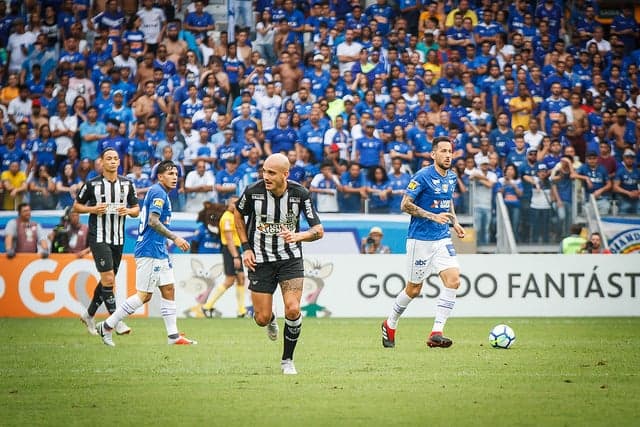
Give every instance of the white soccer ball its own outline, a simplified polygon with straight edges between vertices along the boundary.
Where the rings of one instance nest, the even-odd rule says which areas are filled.
[[[507,349],[511,347],[515,341],[516,337],[515,333],[512,328],[503,324],[501,324],[494,327],[491,331],[489,335],[489,341],[492,347],[500,349]]]

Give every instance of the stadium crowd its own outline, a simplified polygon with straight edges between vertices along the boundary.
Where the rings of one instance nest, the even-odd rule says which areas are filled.
[[[456,211],[473,213],[479,244],[491,242],[496,193],[502,193],[519,242],[547,241],[566,235],[573,220],[570,207],[576,197],[594,194],[601,214],[639,215],[640,68],[639,29],[632,6],[623,6],[610,25],[602,26],[596,19],[598,4],[590,1],[409,0],[365,2],[340,0],[261,0],[236,2],[235,28],[220,32],[205,0],[181,2],[147,0],[122,2],[115,0],[0,0],[0,146],[2,210],[13,210],[26,199],[34,210],[70,207],[83,182],[101,172],[99,152],[112,146],[121,154],[121,174],[131,177],[141,199],[155,179],[154,167],[161,159],[172,159],[181,167],[179,187],[171,196],[174,211],[199,212],[205,201],[224,202],[259,178],[262,159],[274,152],[285,152],[291,163],[290,179],[303,183],[314,195],[319,212],[399,213],[400,201],[412,173],[431,162],[431,140],[447,134],[455,144],[454,169],[457,174]]]

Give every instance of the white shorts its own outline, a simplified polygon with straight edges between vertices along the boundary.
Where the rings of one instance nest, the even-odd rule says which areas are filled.
[[[142,292],[153,293],[156,287],[159,287],[175,283],[174,273],[168,259],[160,259],[148,257],[136,258],[136,289]]]
[[[438,274],[443,271],[452,268],[459,268],[455,249],[450,238],[433,241],[427,241],[412,239],[407,239],[406,245],[408,274],[408,280],[413,283],[421,283],[432,273]]]

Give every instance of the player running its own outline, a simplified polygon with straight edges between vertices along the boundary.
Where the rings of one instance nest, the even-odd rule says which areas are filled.
[[[171,204],[167,193],[176,187],[178,177],[177,168],[171,160],[161,161],[157,169],[157,175],[158,183],[153,185],[146,195],[140,215],[140,224],[138,230],[138,237],[135,247],[136,273],[136,285],[137,293],[129,297],[110,317],[96,325],[97,331],[106,345],[115,346],[112,337],[112,331],[115,325],[124,318],[132,314],[150,300],[156,287],[160,290],[161,298],[160,309],[168,335],[168,344],[179,345],[197,344],[196,341],[188,339],[178,332],[174,286],[175,280],[166,245],[166,239],[172,240],[181,250],[186,251],[190,248],[187,241],[170,231],[166,226],[170,223],[171,213]]]
[[[450,223],[459,238],[463,238],[465,233],[463,228],[457,221],[452,200],[457,178],[451,170],[453,145],[447,136],[434,138],[432,156],[434,164],[418,171],[408,184],[401,203],[401,210],[411,215],[406,245],[408,273],[407,286],[397,296],[388,319],[382,323],[382,343],[384,347],[394,347],[397,322],[411,301],[420,294],[423,282],[432,272],[438,273],[444,285],[436,306],[435,319],[431,333],[426,343],[430,347],[450,347],[453,341],[443,335],[444,326],[454,307],[456,294],[460,281],[459,265],[451,238]]]
[[[301,331],[302,319],[300,308],[304,277],[304,269],[302,255],[302,242],[311,242],[323,237],[323,227],[311,200],[309,191],[298,183],[288,180],[290,163],[287,157],[281,154],[271,154],[264,163],[264,179],[253,184],[246,189],[238,201],[235,213],[235,222],[243,250],[243,261],[249,270],[248,275],[254,312],[254,320],[261,327],[267,326],[268,338],[276,341],[279,330],[275,315],[272,310],[273,304],[273,295],[279,283],[282,293],[285,310],[285,321],[283,351],[281,361],[282,372],[287,375],[297,374],[293,359],[294,350]],[[299,231],[299,221],[301,213],[305,217],[310,228],[303,232]]]
[[[100,155],[103,165],[103,170],[102,174],[86,182],[81,189],[73,206],[74,211],[80,213],[89,213],[89,226],[88,241],[95,264],[100,276],[100,280],[94,291],[93,297],[86,311],[81,314],[81,320],[86,326],[89,333],[93,335],[97,335],[94,317],[97,309],[104,303],[110,315],[116,311],[116,304],[113,289],[117,272],[122,258],[125,235],[125,220],[127,216],[135,217],[139,216],[139,206],[135,188],[132,182],[126,178],[118,175],[118,168],[121,160],[117,151],[112,148],[106,148]],[[117,334],[127,334],[132,330],[123,322],[118,322],[115,329]]]

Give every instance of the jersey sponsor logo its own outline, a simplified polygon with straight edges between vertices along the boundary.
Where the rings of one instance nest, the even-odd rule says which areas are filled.
[[[307,217],[311,218],[314,217],[313,207],[310,199],[306,199],[308,200],[305,200],[304,205],[305,212]],[[288,218],[291,214],[292,216],[292,213],[288,213],[287,216]]]
[[[423,259],[417,259],[414,264],[416,265],[414,266],[423,266],[427,265],[427,260]]]
[[[161,209],[164,205],[164,200],[160,198],[154,198],[152,202],[153,206],[154,206]]]
[[[278,223],[268,223],[264,222],[257,225],[256,229],[265,234],[275,235],[282,231],[282,225],[284,224]]]
[[[263,194],[252,194],[251,196],[252,200],[265,200],[265,195]]]
[[[407,186],[407,189],[412,190],[414,190],[419,187],[419,183],[416,181],[415,180],[411,180]]]
[[[444,200],[434,200],[430,207],[433,209],[450,209],[451,204],[451,200],[447,199],[442,199]]]
[[[289,200],[293,203],[298,203],[300,202],[300,198],[296,197],[290,197]]]
[[[284,221],[278,222],[271,222],[261,221],[256,225],[256,229],[264,234],[276,235],[282,231],[283,227],[295,233],[296,225],[296,216],[290,212],[285,215]]]

